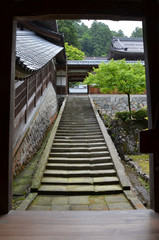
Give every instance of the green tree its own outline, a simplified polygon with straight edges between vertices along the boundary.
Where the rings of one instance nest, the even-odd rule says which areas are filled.
[[[108,63],[107,64],[103,63],[101,63],[97,69],[94,69],[93,73],[89,73],[89,76],[84,80],[84,84],[90,85],[92,84],[99,88],[102,93],[104,93],[113,92],[117,90],[120,93],[126,94],[128,98],[128,99],[129,116],[131,120],[131,109],[130,94],[137,93],[143,93],[146,87],[145,76],[145,69],[141,62],[138,62],[133,64],[127,63],[124,58],[123,60],[118,60],[116,61],[112,60]]]
[[[113,31],[111,31],[111,35],[113,36],[120,37],[125,37],[125,35],[123,31],[121,30],[117,31],[119,32]]]
[[[137,37],[135,38],[143,37],[143,33],[142,28],[136,27],[134,31],[132,32],[131,37]]]
[[[72,46],[79,48],[80,50],[80,44],[78,38],[78,33],[76,27],[76,23],[79,21],[71,20],[59,20],[57,21],[58,25],[59,32],[64,34],[64,40],[66,43],[67,41],[69,45],[74,45]]]
[[[92,44],[93,50],[91,55],[94,56],[106,56],[108,53],[111,41],[111,32],[108,26],[101,22],[94,21],[91,26],[90,31],[90,35],[92,39]]]
[[[91,56],[93,51],[93,45],[91,36],[87,33],[84,33],[84,34],[80,42],[81,46],[81,50],[84,52],[86,52],[84,53],[88,56]]]
[[[80,50],[77,48],[73,46],[68,44],[69,43],[65,43],[65,48],[68,61],[69,60],[83,60],[85,57],[85,53]]]

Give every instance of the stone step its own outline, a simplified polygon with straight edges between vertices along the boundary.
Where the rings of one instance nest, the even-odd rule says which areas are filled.
[[[88,146],[88,148],[99,147],[104,147],[105,145],[104,141],[102,144],[102,142],[92,143],[69,143],[65,142],[67,143],[53,143],[52,148],[76,148],[83,147],[87,148]]]
[[[79,140],[80,139],[84,140],[85,139],[92,139],[90,140],[95,139],[99,139],[103,138],[103,135],[102,134],[94,135],[93,136],[94,132],[92,135],[82,136],[76,136],[78,135],[74,136],[76,135],[73,136],[69,135],[71,136],[64,135],[60,136],[62,135],[57,135],[55,136],[55,140],[60,139],[73,139],[71,140],[75,139]]]
[[[96,185],[88,185],[90,184],[84,185],[80,185],[80,184],[78,185],[41,185],[38,191],[39,194],[52,195],[81,195],[102,194],[113,194],[122,193],[123,190],[119,184],[113,185],[100,185],[102,186]]]
[[[54,139],[46,167],[44,172],[42,181],[38,191],[38,193],[46,195],[48,194],[63,195],[87,195],[120,193],[124,191],[119,184],[119,180],[107,147],[90,102],[88,96],[84,97],[68,97],[63,114]]]
[[[49,157],[48,159],[48,163],[71,163],[73,164],[76,163],[74,164],[78,163],[76,164],[83,163],[93,164],[102,163],[108,163],[112,162],[111,158],[110,156],[106,156],[106,157],[89,158],[70,158],[64,157],[66,158],[56,157],[53,158]]]
[[[79,163],[74,164],[66,163],[49,163],[46,165],[46,169],[50,169],[57,170],[57,169],[62,170],[100,170],[113,169],[114,167],[113,163],[105,163],[91,164],[87,163],[83,164]]]
[[[64,122],[61,121],[59,125],[60,128],[64,127],[65,129],[65,127],[72,128],[88,128],[99,127],[98,123],[97,122],[92,124],[88,123],[89,124],[83,123],[85,124],[81,123],[72,123],[66,122],[68,123]]]
[[[72,121],[71,119],[69,120],[64,119],[66,120],[62,119],[61,119],[60,124],[65,124],[65,125],[69,124],[70,125],[78,125],[83,126],[81,125],[85,126],[85,123],[87,125],[98,124],[96,119],[95,121],[94,119],[94,121],[84,119],[80,120]]]
[[[92,129],[93,128],[89,129],[82,129],[84,128],[78,129],[59,129],[58,127],[57,133],[89,133],[93,131],[96,132],[100,132],[100,128],[96,128]]]
[[[85,144],[89,144],[93,143],[91,144],[101,143],[105,143],[104,138],[92,139],[71,139],[73,140],[69,139],[62,139],[58,138],[60,139],[55,138],[54,141],[54,143],[67,143],[71,144],[71,143],[76,144],[80,144],[80,143]]]
[[[103,177],[112,176],[116,176],[116,171],[114,169],[108,170],[67,170],[69,171],[65,170],[48,170],[48,169],[44,171],[44,177],[68,177],[66,178],[71,177]]]
[[[64,131],[61,132],[57,131],[56,136],[86,136],[84,137],[88,136],[92,136],[92,131],[90,132],[69,132],[71,131],[67,132],[62,132]],[[99,135],[102,133],[99,131],[95,132],[94,130],[93,135]]]
[[[81,157],[84,158],[84,157],[88,158],[89,156],[90,158],[97,157],[102,157],[109,156],[109,152],[108,151],[105,151],[101,152],[87,152],[89,153],[85,152],[72,152],[68,153],[64,152],[57,153],[59,152],[50,153],[50,157],[64,157],[75,158],[79,157],[77,158]]]
[[[106,146],[102,147],[78,147],[74,148],[76,147],[72,148],[73,147],[67,148],[61,148],[63,147],[59,148],[61,147],[57,148],[54,148],[54,145],[51,150],[51,153],[66,153],[81,152],[79,153],[84,152],[88,153],[93,152],[107,151],[108,150]]]
[[[77,113],[79,112],[71,113],[73,112],[67,113],[64,112],[62,116],[62,120],[63,119],[67,118],[65,119],[70,119],[77,120],[75,119],[79,120],[79,118],[82,119],[90,119],[95,120],[96,119],[94,113],[93,114],[89,112],[86,113],[86,112],[82,114]]]
[[[68,129],[71,130],[75,130],[73,129],[78,130],[85,129],[92,130],[90,129],[94,130],[96,128],[100,129],[101,128],[97,125],[86,125],[88,126],[82,125],[84,126],[74,125],[73,126],[71,125],[68,126],[68,125],[63,126],[65,125],[59,125],[58,129],[61,130],[63,129],[68,130]]]
[[[84,185],[84,184],[99,185],[112,185],[119,184],[119,179],[117,177],[113,177],[109,176],[111,177],[94,177],[96,178],[88,177],[75,177],[69,178],[63,177],[65,178],[57,177],[44,177],[41,183],[44,184],[52,185],[68,184],[70,185],[75,184],[73,185],[77,184]]]

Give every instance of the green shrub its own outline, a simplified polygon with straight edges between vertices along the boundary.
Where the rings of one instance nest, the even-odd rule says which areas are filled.
[[[130,116],[128,111],[124,111],[120,112],[116,112],[115,117],[116,115],[116,119],[117,118],[124,120],[124,121],[129,120],[129,116]]]
[[[136,111],[132,111],[132,115],[133,119],[140,120],[142,120],[146,118],[147,116],[147,109],[140,109]]]

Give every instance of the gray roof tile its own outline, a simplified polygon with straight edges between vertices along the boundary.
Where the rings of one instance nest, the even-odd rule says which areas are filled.
[[[18,57],[21,63],[31,70],[38,70],[59,53],[63,48],[52,43],[51,43],[35,34],[35,33],[28,30],[23,31],[17,30],[16,39],[16,57]]]

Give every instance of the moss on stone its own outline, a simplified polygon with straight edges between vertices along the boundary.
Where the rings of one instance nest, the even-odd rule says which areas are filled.
[[[51,127],[47,134],[46,138],[44,140],[40,149],[35,155],[28,165],[25,168],[15,179],[14,178],[12,184],[13,194],[13,198],[12,205],[13,209],[16,209],[19,204],[24,200],[29,193],[30,192],[30,188],[34,174],[36,170],[41,156],[44,150],[51,132],[52,128],[53,127]]]
[[[147,154],[143,154],[139,155],[129,155],[129,156],[133,161],[137,163],[137,165],[141,167],[142,171],[148,174],[149,174],[149,155]]]

